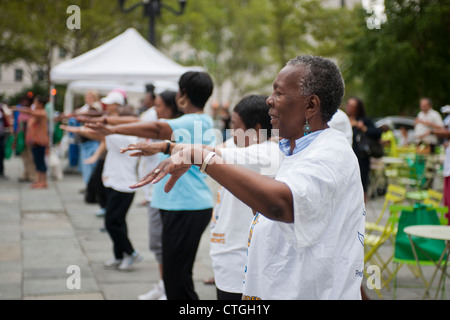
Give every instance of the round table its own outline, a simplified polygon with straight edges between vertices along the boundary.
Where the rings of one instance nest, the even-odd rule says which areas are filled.
[[[437,263],[435,262],[436,268],[429,283],[425,283],[425,292],[423,298],[424,298],[429,294],[429,290],[438,270],[442,270],[441,271],[441,275],[437,289],[435,299],[437,297],[440,287],[444,284],[447,273],[446,268],[447,270],[448,261],[450,253],[450,225],[416,225],[414,226],[405,227],[404,232],[408,235],[415,258],[419,269],[422,274],[420,263],[416,252],[414,243],[412,237],[417,237],[440,240],[444,240],[446,243],[445,249],[443,250],[442,254]],[[446,259],[442,269],[441,268],[442,262],[446,256]]]

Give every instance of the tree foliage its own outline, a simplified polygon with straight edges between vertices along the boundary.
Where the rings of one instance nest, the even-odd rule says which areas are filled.
[[[0,64],[9,64],[19,59],[28,63],[44,66],[48,74],[53,64],[53,50],[58,47],[64,49],[72,56],[76,56],[99,45],[115,36],[129,27],[133,26],[139,29],[144,25],[140,22],[144,19],[137,12],[130,15],[126,15],[120,12],[116,1],[86,0],[69,0],[47,1],[25,0],[16,1],[0,0],[0,59]],[[81,29],[68,29],[66,23],[69,16],[66,9],[71,5],[76,5],[80,7],[81,15]]]
[[[340,40],[340,30],[344,30],[343,26],[348,26],[348,10],[323,8],[320,0],[243,0],[237,1],[217,0],[213,1],[203,0],[189,1],[186,13],[172,24],[172,19],[165,20],[174,36],[165,44],[169,46],[175,42],[183,41],[194,49],[188,60],[180,60],[185,63],[202,65],[211,72],[219,86],[226,80],[230,80],[236,89],[236,95],[241,96],[252,91],[267,92],[276,74],[286,63],[290,59],[301,54],[317,52],[329,56],[341,51]]]
[[[377,116],[392,114],[416,114],[418,99],[422,96],[430,96],[437,106],[450,103],[447,77],[450,72],[450,0],[385,0],[387,20],[379,29],[368,29],[366,23],[367,13],[359,6],[354,9],[322,7],[322,0],[188,0],[184,15],[178,16],[163,8],[156,22],[158,50],[177,53],[171,56],[184,65],[200,65],[211,73],[218,88],[227,81],[231,82],[235,90],[231,97],[221,97],[225,100],[237,99],[251,92],[270,93],[270,86],[276,74],[289,59],[301,54],[316,54],[332,58],[340,65],[346,84],[346,96],[357,95],[364,99],[370,115]],[[51,53],[53,47],[61,47],[74,56],[98,46],[129,28],[134,26],[145,38],[148,32],[148,17],[144,17],[142,7],[125,14],[119,10],[118,1],[86,0],[59,0],[47,1],[25,0],[16,1],[0,0],[0,64],[9,63],[17,59],[44,66],[48,72],[52,66]],[[81,8],[81,30],[70,30],[66,28],[67,6],[75,4]],[[161,0],[164,4],[178,9],[178,0]],[[128,7],[140,1],[127,0],[124,5]]]
[[[380,116],[394,114],[416,115],[418,111],[418,100],[424,96],[432,98],[435,106],[439,107],[450,102],[450,96],[448,75],[450,74],[450,2],[446,0],[385,0],[387,20],[379,29],[369,29],[365,27],[365,19],[366,13],[360,8],[355,11],[355,15],[359,24],[358,32],[354,36],[347,48],[348,53],[346,63],[348,70],[348,77],[352,79],[359,79],[362,84],[364,97],[369,113],[373,116]]]

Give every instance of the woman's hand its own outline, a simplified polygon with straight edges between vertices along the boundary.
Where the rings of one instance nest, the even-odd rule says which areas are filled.
[[[97,122],[98,123],[85,123],[85,127],[90,129],[94,132],[105,136],[107,135],[114,134],[113,126],[105,125],[101,123]]]
[[[141,180],[137,183],[129,187],[133,189],[141,187],[151,183],[155,184],[164,178],[167,174],[171,175],[164,188],[165,192],[169,192],[173,187],[179,178],[185,173],[189,170],[192,164],[191,157],[191,148],[187,147],[182,149],[174,155],[163,161],[153,170]]]
[[[78,122],[87,123],[95,123],[99,122],[104,123],[104,121],[105,117],[101,116],[95,116],[95,117],[87,115],[79,114],[75,116],[75,117]]]
[[[61,124],[59,127],[60,127],[60,129],[67,131],[72,133],[79,134],[81,130],[81,127],[77,126],[70,126]]]
[[[60,129],[73,133],[78,134],[94,134],[97,132],[93,130],[84,126],[70,126],[61,124],[60,127]]]
[[[121,153],[123,153],[127,151],[135,151],[137,152],[130,153],[129,156],[151,156],[161,152],[164,152],[166,147],[166,143],[164,142],[139,142],[141,143],[131,144],[124,148],[119,149]]]

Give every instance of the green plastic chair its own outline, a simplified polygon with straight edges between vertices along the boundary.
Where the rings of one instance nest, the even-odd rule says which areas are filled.
[[[417,262],[409,240],[408,235],[404,232],[404,228],[414,225],[440,225],[441,223],[438,214],[442,214],[448,211],[448,207],[435,207],[431,205],[427,205],[418,203],[413,206],[391,206],[389,211],[396,212],[401,212],[400,215],[391,215],[392,219],[398,219],[397,233],[395,238],[394,255],[392,261],[395,265],[393,274],[394,276],[394,299],[396,298],[397,280],[397,274],[400,268],[405,264],[409,266],[414,275],[418,278],[420,277],[424,282],[428,282],[417,268]],[[417,251],[419,264],[425,266],[435,265],[434,261],[438,261],[445,247],[445,242],[440,240],[421,238],[415,238],[414,243],[422,249]],[[396,223],[394,220],[392,223]]]

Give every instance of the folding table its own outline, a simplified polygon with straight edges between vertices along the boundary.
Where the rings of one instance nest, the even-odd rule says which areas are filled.
[[[408,236],[420,272],[425,283],[425,290],[423,299],[429,295],[429,291],[436,275],[438,270],[441,270],[441,275],[436,292],[435,299],[437,298],[440,288],[444,288],[445,279],[448,275],[447,270],[448,261],[450,253],[450,225],[416,225],[414,226],[405,227],[404,231]],[[436,267],[429,283],[424,279],[416,249],[416,245],[414,244],[413,237],[418,237],[431,239],[444,240],[446,245],[438,261],[438,262],[433,261]],[[419,251],[420,247],[418,247]]]

